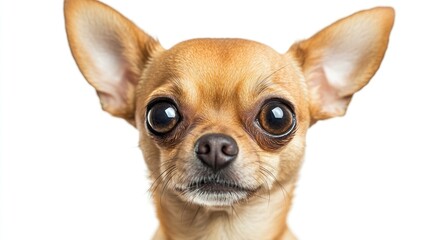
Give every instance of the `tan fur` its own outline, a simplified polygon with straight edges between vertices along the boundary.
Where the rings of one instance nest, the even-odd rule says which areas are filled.
[[[133,124],[140,131],[140,146],[151,175],[153,197],[161,225],[153,239],[296,239],[286,225],[286,218],[290,207],[298,171],[302,163],[307,129],[318,120],[343,115],[353,94],[367,84],[379,67],[388,43],[389,34],[393,24],[394,13],[391,8],[377,8],[360,12],[339,21],[309,39],[296,43],[286,54],[280,54],[264,44],[242,39],[195,39],[180,43],[166,51],[152,38],[110,7],[96,1],[86,0],[65,0],[65,11],[67,35],[73,55],[81,71],[90,84],[97,90],[104,110]],[[231,136],[239,145],[239,155],[230,169],[234,174],[234,180],[246,188],[256,190],[245,198],[228,205],[212,206],[180,192],[199,173],[195,164],[194,147],[197,139],[207,133],[222,133]],[[298,126],[293,135],[284,141],[276,140],[257,131],[254,122],[263,102],[270,98],[284,99],[293,104]],[[182,118],[180,128],[170,137],[159,138],[151,134],[146,127],[147,108],[149,103],[159,97],[168,97],[176,103]],[[110,54],[112,60],[100,58]],[[99,46],[93,48],[95,39]],[[342,66],[336,70],[336,63]]]

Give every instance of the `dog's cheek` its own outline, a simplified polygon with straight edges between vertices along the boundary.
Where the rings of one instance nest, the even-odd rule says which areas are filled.
[[[288,145],[280,154],[280,158],[278,175],[277,177],[280,182],[284,183],[288,183],[295,180],[298,172],[300,168],[304,157],[305,149],[305,137],[299,135],[294,137],[294,138]]]
[[[150,172],[150,176],[160,175],[160,170],[159,166],[160,162],[160,156],[161,154],[159,149],[155,144],[149,137],[145,137],[145,133],[141,133],[140,135],[139,146],[142,152],[143,156],[143,157]]]

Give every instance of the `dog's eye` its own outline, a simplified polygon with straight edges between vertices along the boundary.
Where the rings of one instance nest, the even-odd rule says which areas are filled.
[[[154,104],[149,108],[147,116],[147,123],[149,128],[153,133],[158,134],[162,134],[167,133],[174,129],[179,121],[179,114],[174,104],[167,102],[159,102]]]
[[[290,107],[283,103],[279,101],[274,100],[265,104],[261,109],[257,118],[257,122],[260,127],[270,135],[272,135],[275,137],[279,137],[287,135],[295,128],[296,122],[295,116],[293,112]]]

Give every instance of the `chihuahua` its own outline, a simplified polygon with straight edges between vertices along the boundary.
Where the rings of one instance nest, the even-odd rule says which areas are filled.
[[[96,0],[65,0],[65,20],[68,39],[72,54],[86,80],[95,88],[104,111],[124,119],[138,129],[141,149],[150,174],[152,194],[160,224],[153,239],[296,239],[285,222],[290,207],[298,172],[303,160],[307,129],[318,121],[344,115],[353,95],[367,84],[378,69],[385,54],[394,20],[394,9],[387,7],[380,7],[358,12],[334,23],[308,39],[297,42],[285,53],[279,53],[264,44],[244,39],[195,39],[182,42],[166,50],[160,43],[112,8]]]

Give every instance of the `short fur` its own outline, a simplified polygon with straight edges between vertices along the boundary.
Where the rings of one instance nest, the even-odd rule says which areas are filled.
[[[264,44],[242,39],[197,39],[185,41],[167,50],[156,41],[115,10],[97,1],[89,0],[65,0],[66,30],[72,53],[83,75],[97,91],[103,109],[115,116],[123,118],[136,127],[140,133],[140,145],[151,176],[153,197],[161,224],[153,239],[295,239],[286,223],[298,171],[303,160],[306,133],[309,127],[319,120],[344,115],[353,94],[365,86],[379,68],[388,44],[389,35],[393,25],[394,11],[388,7],[381,7],[359,12],[338,21],[308,39],[295,43],[287,53],[280,54]],[[203,179],[212,172],[201,165],[195,156],[194,147],[198,138],[208,133],[221,133],[233,137],[239,146],[239,153],[234,163],[219,175],[248,190],[246,194],[196,194],[188,190],[189,184],[196,179]],[[293,132],[284,138],[274,138],[260,131],[255,121],[262,105],[269,99],[279,99],[291,104],[298,124]],[[175,103],[183,119],[170,134],[160,137],[150,133],[146,122],[148,106],[153,100],[166,97]]]

